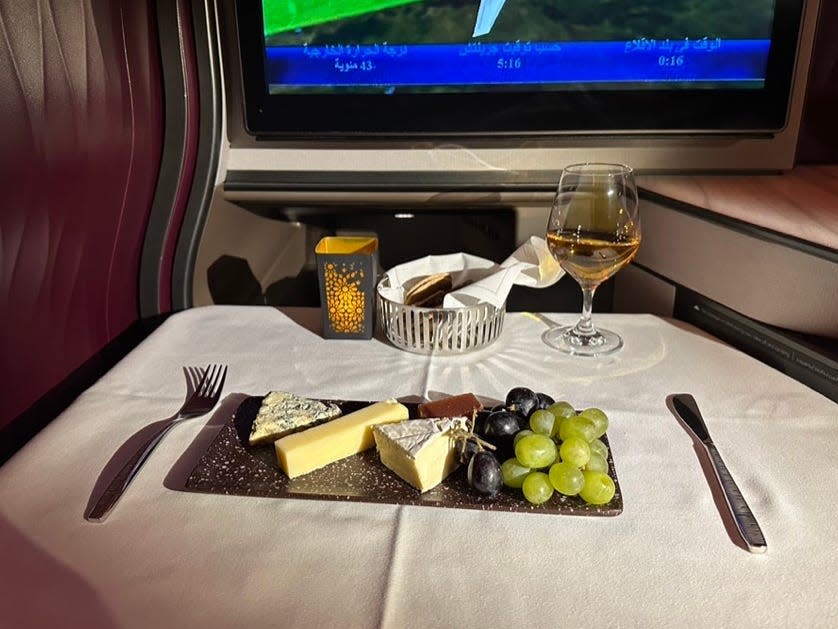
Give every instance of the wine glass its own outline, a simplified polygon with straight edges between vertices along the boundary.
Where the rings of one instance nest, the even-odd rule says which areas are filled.
[[[557,327],[548,331],[543,338],[548,345],[566,353],[587,356],[605,355],[616,351],[624,345],[621,337],[612,331],[595,328],[591,318],[593,296],[598,286],[631,261],[639,248],[641,236],[637,189],[632,170],[627,166],[618,164],[587,163],[570,165],[563,169],[548,221],[546,232],[547,243],[551,253],[565,271],[580,284],[583,295],[582,318],[573,326]]]

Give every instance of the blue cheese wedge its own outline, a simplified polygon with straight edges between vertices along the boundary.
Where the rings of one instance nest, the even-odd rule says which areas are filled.
[[[341,410],[334,404],[309,399],[286,392],[280,391],[271,391],[264,399],[253,423],[249,441],[249,445],[254,445],[273,442],[282,437],[298,430],[332,419],[341,415]]]
[[[459,466],[453,430],[467,427],[466,417],[454,418],[435,418],[407,420],[402,422],[378,425],[373,428],[373,434],[381,462],[403,480],[423,493],[436,486]]]

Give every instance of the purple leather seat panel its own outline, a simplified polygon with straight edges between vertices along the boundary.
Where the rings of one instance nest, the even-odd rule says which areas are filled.
[[[138,263],[157,177],[163,136],[161,85],[156,31],[150,3],[138,0],[63,2],[0,0],[0,171],[0,409],[1,428],[138,319]]]

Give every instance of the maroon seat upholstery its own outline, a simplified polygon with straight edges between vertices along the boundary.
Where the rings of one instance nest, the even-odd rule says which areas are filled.
[[[0,0],[0,171],[0,430],[138,319],[138,270],[145,232],[157,180],[163,139],[163,110],[157,35],[151,1],[139,0],[61,2]]]
[[[838,25],[838,2],[821,2],[817,34],[813,51],[805,107],[801,123],[797,159],[797,163],[822,163],[833,164],[838,163],[838,127],[835,123],[835,113],[838,109],[838,40],[833,36]]]

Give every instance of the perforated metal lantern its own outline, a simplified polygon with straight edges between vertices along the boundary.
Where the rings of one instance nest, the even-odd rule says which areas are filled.
[[[374,237],[327,237],[320,240],[315,249],[319,282],[324,338],[369,339],[373,336],[375,302],[376,258],[378,240]]]

